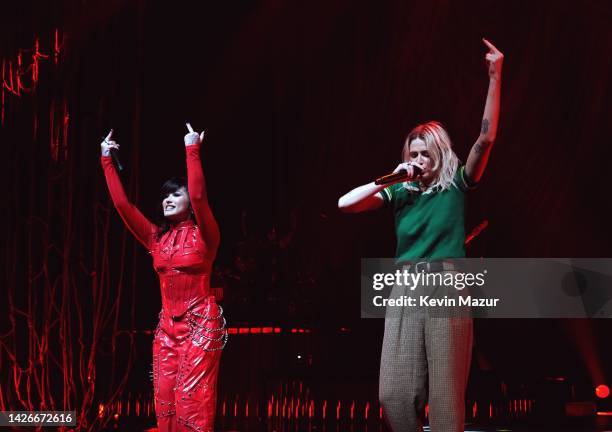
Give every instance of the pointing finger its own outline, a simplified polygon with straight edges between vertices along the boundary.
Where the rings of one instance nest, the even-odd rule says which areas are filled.
[[[204,141],[205,131],[202,131],[200,135],[200,141],[202,142]]]
[[[193,133],[194,131],[190,123],[186,123],[186,126],[190,133]]]
[[[107,141],[111,139],[113,133],[113,129],[112,128],[107,136],[106,135],[105,141]]]
[[[483,43],[491,50],[495,52],[498,51],[496,47],[486,39],[484,38],[482,38]]]

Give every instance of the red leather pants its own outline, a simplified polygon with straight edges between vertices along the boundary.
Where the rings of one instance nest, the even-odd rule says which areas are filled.
[[[212,296],[206,298],[203,303],[189,310],[180,318],[170,316],[162,311],[153,344],[153,370],[155,407],[159,432],[190,431],[213,432],[216,408],[216,388],[221,352],[227,340],[227,332],[221,308],[217,304]]]

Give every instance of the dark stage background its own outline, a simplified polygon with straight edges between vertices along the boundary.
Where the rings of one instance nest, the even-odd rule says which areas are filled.
[[[202,153],[210,201],[221,228],[222,242],[216,265],[215,284],[225,288],[224,306],[231,326],[273,326],[309,329],[309,361],[294,363],[292,349],[281,355],[274,344],[256,349],[238,335],[225,348],[221,387],[257,386],[258,367],[277,377],[317,376],[375,383],[367,388],[375,400],[382,321],[359,319],[359,258],[394,255],[393,217],[387,209],[367,215],[341,215],[335,206],[339,195],[395,168],[407,132],[419,122],[435,119],[446,124],[459,157],[464,161],[478,134],[488,82],[482,37],[487,37],[505,54],[499,134],[482,184],[470,195],[467,231],[486,219],[489,226],[469,245],[468,256],[505,257],[607,257],[611,255],[610,207],[612,32],[612,2],[527,1],[249,2],[170,2],[142,1],[22,1],[2,4],[0,48],[3,71],[1,143],[3,151],[2,316],[0,366],[0,408],[74,407],[85,416],[97,413],[99,401],[113,401],[137,387],[145,389],[151,336],[160,306],[158,284],[147,253],[125,231],[109,200],[99,162],[99,142],[112,126],[121,147],[124,186],[146,215],[158,215],[160,185],[170,176],[184,173],[184,121],[208,132]],[[610,379],[612,358],[609,321],[491,320],[477,322],[474,369],[507,381],[557,376],[590,386]],[[235,370],[251,370],[246,378]]]

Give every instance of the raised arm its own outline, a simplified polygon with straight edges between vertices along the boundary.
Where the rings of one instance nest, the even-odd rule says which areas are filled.
[[[500,105],[502,64],[504,56],[495,46],[485,39],[483,41],[489,50],[485,57],[488,64],[489,80],[489,84],[482,122],[480,134],[469,154],[466,164],[465,173],[470,180],[475,183],[479,181],[483,174],[487,164],[491,149],[495,140],[497,131]]]
[[[348,213],[357,213],[377,209],[383,206],[384,200],[379,192],[386,188],[390,184],[382,185],[377,185],[373,182],[355,188],[338,199],[338,208],[342,211]],[[406,170],[406,178],[399,180],[401,182],[414,179],[414,173],[410,163],[401,163],[392,173],[396,173],[402,170]]]
[[[186,123],[189,133],[184,137],[186,152],[187,173],[188,181],[188,189],[191,205],[202,236],[210,255],[214,258],[220,242],[220,235],[219,228],[208,202],[205,180],[200,157],[200,146],[204,136],[204,131],[200,134],[194,131],[190,124]]]
[[[125,224],[139,242],[149,249],[151,248],[151,242],[152,236],[157,230],[157,226],[149,221],[140,211],[140,210],[129,201],[126,195],[122,184],[118,174],[113,164],[112,158],[110,153],[111,149],[119,149],[119,144],[111,140],[113,132],[112,129],[108,135],[101,144],[102,151],[101,158],[101,162],[109,192],[114,206]]]

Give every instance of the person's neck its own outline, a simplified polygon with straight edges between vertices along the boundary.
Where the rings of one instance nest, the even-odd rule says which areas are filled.
[[[418,183],[419,188],[423,191],[427,190],[431,185],[432,183],[432,179],[427,179],[429,180],[419,180]]]
[[[170,225],[175,228],[181,226],[190,225],[192,221],[190,218],[188,218],[178,221],[170,221]]]

